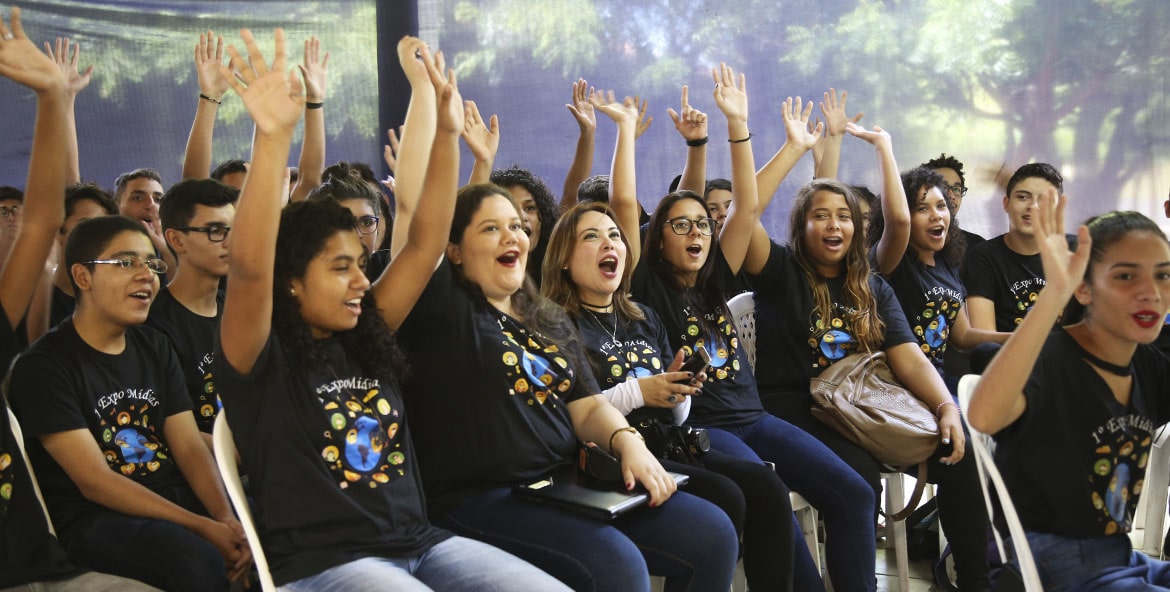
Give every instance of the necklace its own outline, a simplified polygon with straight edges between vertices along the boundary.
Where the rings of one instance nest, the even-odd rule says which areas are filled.
[[[620,343],[616,336],[618,325],[618,316],[616,312],[613,313],[614,317],[614,323],[612,331],[608,329],[598,316],[592,311],[587,308],[585,309],[594,320],[597,325],[601,328],[603,332],[611,338],[611,343],[620,348]]]
[[[1082,348],[1082,352],[1086,359],[1095,366],[1111,374],[1124,378],[1132,376],[1132,362],[1124,366],[1119,365],[1108,362],[1096,356]]]
[[[598,305],[580,301],[582,308],[593,311],[605,313],[613,312],[613,305],[612,301],[608,304],[602,305]]]

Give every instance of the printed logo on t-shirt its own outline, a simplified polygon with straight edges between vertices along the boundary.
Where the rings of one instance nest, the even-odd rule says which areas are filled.
[[[1144,484],[1144,479],[1154,427],[1152,420],[1145,416],[1131,414],[1111,419],[1104,425],[1098,427],[1092,435],[1095,445],[1092,468],[1089,478],[1091,485],[1091,502],[1098,513],[1098,522],[1105,536],[1129,531],[1132,517]]]
[[[1012,312],[1014,325],[1018,326],[1035,304],[1038,298],[1039,293],[1047,282],[1042,278],[1029,278],[1029,279],[1018,281],[1012,284],[1009,288],[1015,302],[1015,306]]]
[[[533,337],[524,332],[504,329],[502,343],[506,350],[500,358],[506,369],[506,375],[510,383],[509,396],[522,396],[529,406],[551,403],[554,407],[559,398],[559,394],[567,393],[572,388],[574,373],[568,363],[559,353],[559,349],[555,344],[543,345]]]
[[[624,340],[618,339],[611,341],[607,341],[601,344],[600,350],[606,357],[605,363],[608,368],[608,374],[596,377],[608,388],[632,378],[639,378],[653,375],[662,372],[662,364],[659,351],[642,339]]]
[[[373,488],[390,482],[393,477],[405,475],[406,456],[397,437],[400,427],[400,411],[394,408],[383,394],[378,380],[359,377],[350,377],[326,382],[317,388],[316,392],[330,429],[324,432],[325,443],[320,453],[341,489],[357,486]]]
[[[152,388],[142,389],[126,389],[98,398],[98,406],[94,411],[99,421],[100,440],[99,444],[110,468],[128,477],[143,477],[156,472],[165,464],[173,463],[169,455],[169,451],[160,438],[151,414],[159,410],[159,403]]]
[[[222,402],[217,391],[211,367],[214,360],[214,352],[208,352],[197,362],[196,373],[202,377],[202,385],[193,402],[198,424],[203,431],[209,431],[214,424],[215,417],[222,408]]]
[[[15,475],[13,456],[10,452],[0,449],[0,519],[5,518],[12,496],[14,487]]]
[[[961,294],[955,291],[942,286],[936,286],[925,294],[925,306],[912,321],[914,325],[912,329],[924,354],[934,362],[944,355],[948,336],[963,302]]]
[[[721,310],[716,314],[705,314],[703,320],[714,321],[718,330],[714,332],[710,331],[707,324],[702,321],[688,310],[684,311],[688,314],[685,324],[685,332],[682,349],[688,359],[698,347],[704,347],[710,356],[710,363],[706,369],[707,381],[734,380],[740,370],[740,363],[735,354],[738,347],[738,338],[728,318]]]
[[[808,343],[812,352],[813,368],[824,368],[854,352],[857,348],[857,341],[851,327],[846,320],[848,314],[852,313],[853,309],[847,308],[837,303],[833,303],[832,317],[827,322],[818,316],[809,330],[810,336]]]

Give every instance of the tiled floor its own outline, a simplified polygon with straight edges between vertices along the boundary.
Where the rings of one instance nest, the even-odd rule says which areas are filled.
[[[877,553],[876,573],[877,577],[877,591],[882,592],[888,591],[898,592],[899,588],[896,568],[892,550],[878,548]],[[942,591],[939,587],[933,585],[930,562],[924,561],[913,561],[909,563],[910,571],[910,592],[928,592]]]

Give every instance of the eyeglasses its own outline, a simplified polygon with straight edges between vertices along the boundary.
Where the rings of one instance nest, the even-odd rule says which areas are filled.
[[[13,205],[15,206],[8,207],[0,206],[0,218],[5,218],[19,214],[22,209],[22,205]]]
[[[686,235],[690,233],[693,227],[697,227],[699,231],[702,235],[709,236],[713,235],[716,225],[716,221],[711,218],[702,218],[694,220],[684,217],[680,217],[669,220],[666,225],[670,226],[673,232],[678,235]]]
[[[144,258],[137,256],[126,256],[113,259],[105,259],[85,261],[81,263],[85,265],[102,264],[116,265],[124,269],[138,269],[144,267],[157,275],[162,275],[167,271],[168,267],[167,263],[163,260],[158,258]]]
[[[367,216],[362,216],[357,219],[358,223],[358,230],[359,234],[369,234],[373,233],[377,230],[381,217],[369,215]]]
[[[216,243],[225,241],[232,226],[220,225],[216,224],[203,227],[175,227],[174,230],[188,232],[192,231],[206,234],[210,242]]]
[[[950,193],[959,195],[960,197],[964,196],[968,192],[968,188],[962,185],[948,185],[944,184],[943,187]]]

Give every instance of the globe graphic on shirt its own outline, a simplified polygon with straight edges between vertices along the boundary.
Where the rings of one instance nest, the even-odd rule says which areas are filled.
[[[822,355],[829,360],[837,360],[845,357],[848,353],[846,346],[852,343],[853,339],[852,335],[847,332],[837,329],[831,329],[822,336],[820,343],[820,348]]]
[[[546,386],[551,383],[553,375],[550,363],[542,357],[526,352],[522,357],[522,366],[527,376],[534,384]]]
[[[124,461],[128,463],[145,463],[154,459],[156,446],[150,445],[150,441],[134,427],[125,427],[118,430],[114,438],[114,442],[121,450]]]
[[[364,472],[369,471],[376,467],[381,458],[381,454],[384,444],[378,422],[370,417],[362,416],[355,420],[353,426],[346,434],[345,457],[348,464],[358,470]]]

